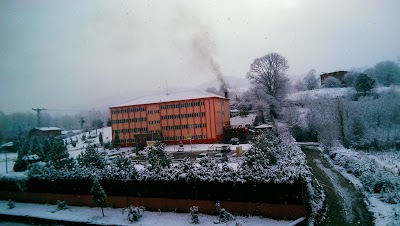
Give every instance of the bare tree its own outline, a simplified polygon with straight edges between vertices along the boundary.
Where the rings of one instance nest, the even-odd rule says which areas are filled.
[[[285,74],[289,67],[287,60],[281,55],[277,53],[270,53],[262,57],[255,59],[251,65],[250,70],[247,74],[247,78],[257,87],[263,88],[267,94],[273,97],[279,101],[283,100],[288,88],[288,79]]]

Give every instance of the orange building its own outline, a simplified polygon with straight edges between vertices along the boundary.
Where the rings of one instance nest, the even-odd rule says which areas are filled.
[[[117,131],[120,139],[120,145],[124,147],[131,146],[136,146],[137,141],[141,142],[159,139],[168,144],[190,143],[212,143],[222,141],[223,137],[223,128],[230,125],[229,99],[200,90],[194,90],[167,94],[146,96],[137,98],[124,104],[110,107],[112,124],[112,135],[114,140]]]

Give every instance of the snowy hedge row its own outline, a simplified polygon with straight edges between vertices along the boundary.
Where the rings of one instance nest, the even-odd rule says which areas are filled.
[[[373,161],[367,158],[360,155],[361,154],[356,152],[348,149],[335,149],[331,150],[329,154],[334,163],[343,167],[347,172],[352,174],[358,178],[361,182],[366,192],[380,194],[380,199],[384,202],[395,204],[400,203],[400,179],[399,175],[394,174],[376,166]]]
[[[291,184],[297,181],[305,181],[305,178],[310,175],[310,171],[306,164],[305,155],[295,143],[288,131],[285,130],[279,133],[272,131],[267,131],[258,137],[255,143],[245,155],[243,163],[235,170],[224,164],[220,167],[210,159],[206,159],[197,164],[193,160],[187,159],[177,165],[169,163],[168,159],[162,161],[162,146],[153,151],[161,154],[155,154],[149,153],[157,159],[149,159],[152,165],[151,167],[146,167],[142,170],[137,170],[129,159],[119,158],[111,163],[107,163],[104,158],[99,154],[95,148],[89,146],[85,152],[75,161],[70,162],[63,167],[54,166],[48,163],[37,163],[32,165],[28,173],[29,178],[48,180],[57,179],[91,179],[108,180],[117,179],[147,181],[204,181],[227,182],[241,182],[284,183]]]

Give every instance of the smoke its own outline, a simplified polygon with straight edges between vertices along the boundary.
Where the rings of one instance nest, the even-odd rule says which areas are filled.
[[[214,50],[214,46],[212,41],[210,38],[208,31],[202,31],[193,34],[191,38],[191,48],[196,61],[198,61],[203,66],[211,71],[216,77],[220,83],[220,89],[224,92],[228,92],[229,87],[225,80],[219,64],[215,59],[213,55]]]
[[[211,36],[211,29],[207,26],[201,23],[200,19],[192,15],[196,13],[189,14],[187,9],[178,10],[178,17],[172,21],[173,23],[174,34],[178,37],[180,33],[184,33],[184,38],[183,36],[179,38],[176,43],[181,50],[183,45],[183,49],[188,50],[192,58],[191,60],[192,64],[201,70],[206,70],[211,71],[220,83],[220,90],[225,93],[230,87],[225,80],[219,63],[215,60],[215,56],[216,47]],[[185,38],[190,40],[180,40]]]

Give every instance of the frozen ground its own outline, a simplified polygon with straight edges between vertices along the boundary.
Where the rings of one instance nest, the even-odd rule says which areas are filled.
[[[98,225],[133,225],[128,221],[127,214],[128,213],[122,214],[122,208],[104,208],[105,217],[103,217],[100,208],[70,206],[70,209],[63,210],[52,212],[56,210],[56,205],[24,203],[15,203],[15,207],[9,210],[7,201],[0,201],[0,214],[4,214],[18,216],[27,216],[45,219],[60,220],[73,222],[97,224]],[[151,212],[145,211],[142,218],[138,222],[133,224],[151,226],[167,225],[180,226],[186,226],[191,224],[189,211],[186,213],[160,212]],[[220,224],[223,225],[234,225],[238,223],[243,226],[248,225],[287,225],[292,221],[278,220],[256,217],[243,217],[237,216],[236,220]],[[217,217],[211,215],[199,214],[200,225],[209,226],[214,225]]]

